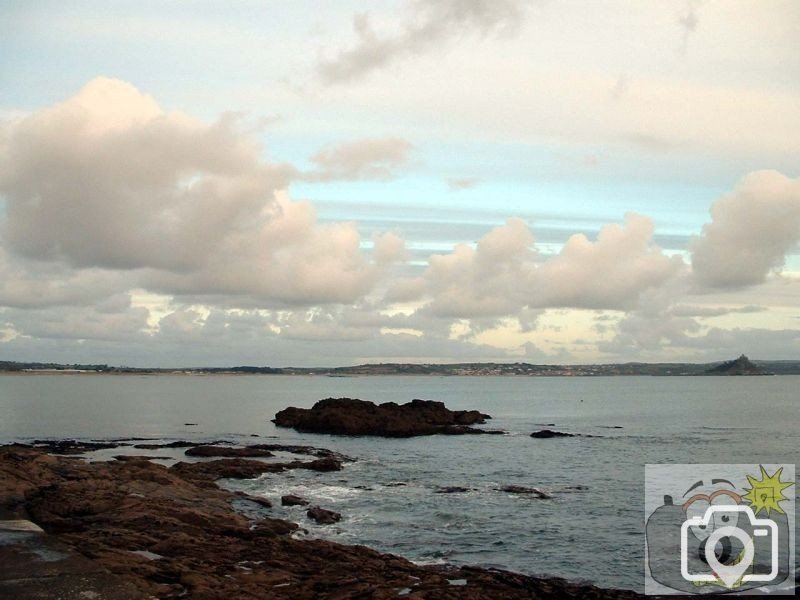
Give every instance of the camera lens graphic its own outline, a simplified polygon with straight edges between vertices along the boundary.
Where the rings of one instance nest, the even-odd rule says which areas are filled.
[[[706,541],[705,548],[705,560],[715,573],[729,588],[733,586],[751,566],[754,558],[754,548],[752,539],[749,534],[737,527],[721,527],[713,532]],[[743,552],[738,563],[734,564],[724,564],[716,558],[715,548],[718,543],[727,538],[735,538],[743,544]]]
[[[715,557],[721,563],[726,564],[733,554],[733,545],[729,536],[727,536],[720,539],[714,547],[713,550]],[[706,539],[706,543],[701,543],[698,547],[698,557],[707,564],[709,564],[706,555],[707,548],[708,544]]]

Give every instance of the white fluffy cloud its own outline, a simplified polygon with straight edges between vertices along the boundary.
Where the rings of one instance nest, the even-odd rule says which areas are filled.
[[[564,307],[620,310],[634,308],[644,292],[661,287],[681,273],[685,266],[680,258],[666,256],[653,242],[653,225],[651,220],[640,215],[628,214],[623,225],[609,225],[602,228],[595,242],[580,233],[570,237],[559,253],[550,257],[542,257],[534,246],[534,235],[522,219],[509,219],[505,225],[495,228],[478,241],[474,248],[465,244],[460,245],[450,254],[432,256],[422,280],[409,280],[392,290],[396,297],[403,297],[402,292],[415,291],[430,300],[424,309],[438,315],[459,318],[516,315],[525,307],[534,308]]]
[[[171,294],[249,296],[251,302],[301,304],[352,301],[368,292],[378,276],[378,265],[362,252],[360,236],[353,223],[319,224],[311,204],[291,201],[282,191],[296,173],[292,167],[264,162],[258,145],[237,128],[236,120],[227,116],[210,126],[180,113],[163,111],[153,99],[123,81],[98,77],[67,101],[15,120],[0,127],[0,190],[8,200],[1,233],[9,251],[30,260],[46,261],[84,270],[80,277],[89,285],[88,276],[104,279],[100,269],[135,271],[134,277],[144,287]],[[340,152],[319,159],[325,167],[348,171],[370,168],[356,165],[364,154]],[[381,265],[398,242],[388,238],[379,245]],[[26,291],[6,285],[1,291],[12,298]],[[44,287],[64,288],[51,282]]]
[[[800,242],[800,178],[791,178],[775,171],[757,171],[746,176],[733,192],[714,203],[711,209],[712,221],[704,227],[701,235],[691,246],[693,271],[698,284],[714,288],[735,288],[763,283],[770,272],[784,264],[786,254]]]
[[[739,340],[761,342],[771,334],[707,329],[702,319],[754,313],[761,307],[730,308],[735,302],[704,303],[696,293],[762,283],[800,241],[800,181],[773,171],[752,172],[732,193],[713,204],[711,220],[691,246],[692,270],[679,256],[668,256],[655,244],[652,220],[631,212],[621,224],[602,226],[595,239],[575,233],[554,253],[548,253],[524,220],[515,217],[486,233],[475,244],[459,243],[451,251],[411,261],[404,239],[396,233],[377,233],[363,240],[354,222],[320,222],[312,203],[293,201],[286,190],[291,181],[387,180],[408,164],[412,145],[402,138],[367,138],[329,147],[311,157],[316,169],[305,173],[290,165],[266,162],[259,147],[232,116],[207,124],[180,113],[165,111],[151,98],[123,81],[98,78],[63,103],[0,123],[0,191],[6,207],[0,223],[0,341],[10,350],[52,349],[56,339],[78,352],[87,340],[104,347],[180,348],[218,344],[233,356],[259,356],[264,346],[306,360],[308,343],[330,356],[417,358],[539,356],[565,346],[562,339],[547,345],[548,308],[622,311],[596,331],[602,338],[597,350],[621,355],[659,351],[662,346],[706,351],[712,342],[729,348]],[[783,341],[785,348],[798,343],[792,333],[777,333]],[[454,187],[468,187],[475,182],[468,177]],[[403,271],[404,279],[386,276]],[[348,346],[341,355],[336,344]]]
[[[581,234],[572,235],[558,255],[542,264],[538,272],[537,287],[538,306],[562,306],[584,308],[629,309],[635,307],[642,293],[648,290],[661,288],[682,270],[684,263],[679,257],[667,257],[653,241],[654,226],[650,218],[629,212],[623,225],[612,224],[601,228],[596,241],[592,242]]]

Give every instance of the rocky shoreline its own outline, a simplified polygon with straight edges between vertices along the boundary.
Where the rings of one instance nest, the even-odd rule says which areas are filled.
[[[195,598],[199,599],[292,598],[362,598],[501,599],[561,597],[572,598],[639,598],[635,593],[572,583],[558,578],[536,578],[499,570],[472,567],[420,566],[405,559],[366,548],[313,539],[297,539],[298,524],[275,517],[269,500],[222,489],[214,481],[223,477],[250,478],[266,473],[275,477],[290,469],[337,470],[348,458],[322,448],[262,444],[239,448],[223,443],[137,444],[137,449],[184,448],[194,462],[181,461],[169,467],[140,456],[119,455],[115,461],[87,462],[77,454],[131,445],[116,442],[86,443],[64,441],[0,446],[0,570],[0,596],[18,598]],[[308,518],[336,521],[336,514],[320,507],[308,507]],[[274,451],[289,452],[303,457],[280,463],[264,457]]]

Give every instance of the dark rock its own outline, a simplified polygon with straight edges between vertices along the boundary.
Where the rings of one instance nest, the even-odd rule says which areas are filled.
[[[307,500],[295,495],[283,495],[281,498],[281,502],[282,506],[304,506],[310,504]]]
[[[228,478],[235,479],[250,479],[255,478],[265,473],[279,473],[293,469],[307,469],[325,472],[339,470],[341,469],[341,462],[331,457],[309,461],[292,461],[287,463],[267,462],[242,458],[226,458],[215,460],[190,463],[180,462],[169,468],[186,477],[211,480]]]
[[[55,454],[81,454],[92,451],[104,449],[109,449],[124,446],[130,446],[128,444],[117,442],[94,442],[80,441],[68,439],[69,440],[35,440],[32,444],[36,447],[44,448]]]
[[[468,488],[457,486],[447,486],[445,487],[441,487],[436,489],[434,493],[439,493],[443,494],[448,493],[463,493],[471,490]]]
[[[269,457],[274,456],[272,452],[263,448],[251,447],[236,448],[227,446],[205,445],[200,445],[189,448],[185,451],[185,455],[199,457]]]
[[[516,485],[506,485],[496,489],[499,491],[515,494],[531,495],[532,496],[541,499],[552,499],[552,495],[537,488],[531,487],[527,487]]]
[[[319,524],[332,524],[341,520],[341,514],[336,512],[332,511],[315,506],[307,510],[307,516]]]
[[[530,437],[534,438],[545,439],[563,437],[573,437],[596,438],[603,437],[603,436],[587,434],[575,434],[545,429],[543,430],[537,431],[530,434]]]
[[[324,458],[320,458],[307,463],[303,463],[301,468],[305,468],[322,472],[339,471],[342,467],[341,461],[331,457],[326,457]]]
[[[291,407],[278,412],[273,420],[278,427],[290,427],[301,432],[322,433],[344,435],[370,435],[388,437],[408,437],[422,435],[443,434],[502,433],[477,429],[468,426],[475,424],[481,424],[491,417],[475,410],[465,411],[451,411],[440,402],[417,400],[401,405],[391,402],[378,405],[372,402],[347,398],[329,398],[318,402],[310,409]]]
[[[152,443],[138,444],[134,445],[134,448],[141,449],[145,449],[176,448],[184,448],[196,446],[199,444],[196,442],[192,442],[180,440],[181,441],[177,441],[166,443]],[[221,442],[213,442],[216,443],[223,443]]]
[[[195,423],[184,423],[184,426],[196,426],[199,424]]]
[[[544,429],[530,434],[530,437],[544,439],[558,437],[575,437],[575,434],[568,433],[556,431],[548,429]]]
[[[265,508],[272,508],[272,503],[269,499],[259,496],[255,496],[241,492],[234,492],[236,496]]]
[[[588,487],[584,485],[574,485],[570,486],[567,486],[558,491],[567,492],[573,492],[588,491]]]

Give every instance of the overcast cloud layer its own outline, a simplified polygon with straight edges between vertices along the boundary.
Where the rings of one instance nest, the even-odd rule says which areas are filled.
[[[746,7],[691,3],[664,16],[676,65],[667,80],[632,62],[599,85],[590,56],[567,54],[544,71],[521,50],[533,32],[551,41],[561,20],[547,3],[473,0],[416,1],[394,12],[332,12],[320,28],[321,52],[309,52],[294,81],[255,83],[258,112],[243,113],[238,101],[209,113],[207,105],[175,100],[169,86],[118,77],[103,68],[47,100],[4,106],[0,116],[0,360],[47,360],[169,365],[230,364],[344,364],[364,361],[527,360],[539,363],[623,360],[713,360],[745,352],[757,358],[800,358],[798,247],[800,243],[800,181],[795,164],[800,136],[797,82],[762,68],[782,58],[762,55],[736,67],[754,86],[737,92],[723,74],[698,80],[678,72],[728,15],[727,32],[744,40]],[[778,13],[800,25],[800,13],[789,4],[767,2],[758,24],[780,29]],[[723,184],[704,179],[721,164],[739,170]],[[597,25],[614,21],[613,11],[598,9]],[[204,33],[217,46],[246,44]],[[620,26],[637,15],[618,16]],[[98,33],[83,32],[98,45]]]

